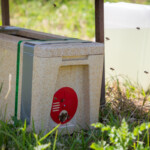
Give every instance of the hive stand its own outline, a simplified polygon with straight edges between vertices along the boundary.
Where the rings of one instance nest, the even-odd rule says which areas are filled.
[[[95,36],[96,42],[103,43],[104,43],[104,0],[95,0],[95,34],[96,32]],[[1,4],[2,18],[2,25],[5,26],[9,26],[10,24],[9,6],[9,0],[1,0]],[[102,87],[100,104],[103,105],[105,104],[105,63],[104,61],[103,74]]]

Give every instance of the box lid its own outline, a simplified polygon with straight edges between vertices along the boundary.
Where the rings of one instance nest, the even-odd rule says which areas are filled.
[[[30,46],[28,47],[33,47],[34,52],[31,53],[35,55],[33,56],[42,57],[52,57],[71,56],[90,55],[103,55],[104,51],[104,46],[102,43],[98,43],[94,42],[81,40],[73,38],[68,38],[66,37],[49,34],[47,34],[35,31],[25,29],[23,30],[19,30],[19,35],[13,35],[2,33],[0,33],[0,44],[2,47],[9,48],[9,49],[17,51],[18,42],[21,41],[22,41],[21,46],[21,50],[23,50],[24,43],[25,44]],[[41,40],[33,39],[37,36],[43,40]],[[32,36],[32,34],[34,38],[28,38]]]
[[[69,40],[69,39],[65,41],[55,41],[43,42],[36,44],[38,43],[32,42],[26,42],[26,44],[33,44],[34,48],[34,56],[41,57],[55,57],[68,56],[72,56],[89,55],[103,55],[104,49],[104,48],[103,44],[99,43],[95,43],[93,42],[80,40],[74,39]]]

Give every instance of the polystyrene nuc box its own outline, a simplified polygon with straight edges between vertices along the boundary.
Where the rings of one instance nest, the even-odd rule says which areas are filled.
[[[18,119],[25,120],[31,128],[33,121],[37,131],[44,129],[48,131],[60,123],[59,130],[66,129],[72,132],[74,129],[87,128],[90,124],[98,121],[100,102],[101,83],[102,79],[103,61],[103,44],[86,41],[48,34],[32,31],[30,30],[12,27],[1,28],[0,32],[0,85],[2,85],[2,90],[0,94],[0,104],[2,113],[1,114],[6,116],[6,119],[9,120],[16,113]],[[16,81],[18,81],[19,88],[16,90]],[[16,78],[16,70],[17,70],[20,77]],[[16,101],[16,94],[18,91],[18,98]],[[20,45],[19,47],[18,41]]]

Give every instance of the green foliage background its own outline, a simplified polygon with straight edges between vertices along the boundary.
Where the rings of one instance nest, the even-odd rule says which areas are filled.
[[[63,35],[73,37],[85,39],[89,39],[93,40],[94,39],[95,31],[95,27],[94,6],[94,0],[20,0],[10,0],[11,25],[16,26],[33,29],[34,30]],[[146,4],[150,4],[150,0],[122,0],[125,2],[137,3]],[[118,0],[105,0],[105,2],[121,2]],[[1,21],[0,19],[0,23],[1,25]]]

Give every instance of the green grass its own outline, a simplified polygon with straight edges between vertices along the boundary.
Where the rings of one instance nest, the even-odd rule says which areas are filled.
[[[44,32],[58,34],[73,37],[87,39],[93,39],[95,30],[94,25],[94,4],[92,0],[76,1],[68,1],[63,3],[58,0],[54,1],[50,1],[46,2],[38,1],[31,1],[20,4],[16,3],[13,2],[15,1],[11,1],[11,24],[15,26],[18,26],[33,29],[38,31],[42,31]],[[54,2],[56,5],[56,7],[54,7]]]
[[[102,123],[98,123],[92,124],[96,129],[83,130],[77,131],[70,135],[63,135],[57,133],[57,127],[45,135],[43,130],[38,134],[35,132],[34,123],[31,131],[27,131],[26,123],[23,124],[19,119],[15,125],[6,121],[0,121],[0,148],[3,149],[38,149],[47,149],[70,150],[85,150],[89,149],[110,150],[130,149],[143,150],[150,149],[149,145],[150,143],[149,134],[149,130],[150,126],[149,119],[150,109],[148,104],[150,96],[149,90],[145,91],[138,85],[129,81],[127,78],[121,77],[114,77],[107,81],[106,88],[106,98],[107,102],[106,105],[101,107],[100,111],[99,120]],[[123,80],[125,82],[119,82]]]
[[[32,132],[28,132],[26,126],[26,121],[23,125],[22,122],[18,120],[17,125],[13,125],[13,124],[8,122],[0,121],[0,145],[1,149],[19,149],[17,150],[23,149],[21,150],[30,149],[37,149],[35,150],[41,149],[45,149],[51,146],[51,142],[47,140],[45,140],[47,137],[55,131],[56,131],[55,139],[53,143],[53,145],[54,149],[56,145],[57,133],[58,132],[57,130],[58,126],[51,131],[45,135],[41,134],[36,134],[33,129]]]

